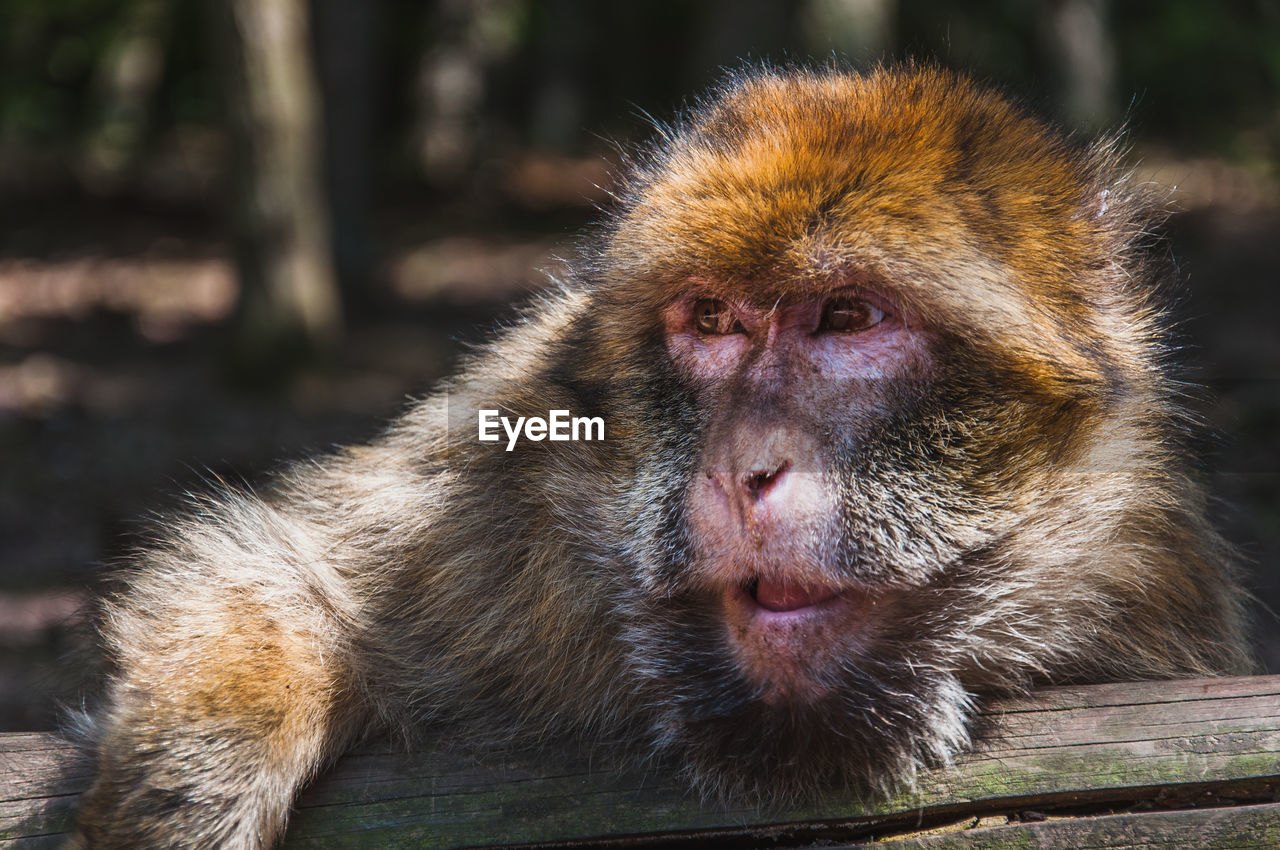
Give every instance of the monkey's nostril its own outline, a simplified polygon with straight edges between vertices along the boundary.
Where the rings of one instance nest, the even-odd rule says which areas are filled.
[[[761,498],[773,487],[786,471],[789,465],[785,462],[771,469],[760,469],[750,472],[744,479],[745,487],[752,498],[757,499]]]

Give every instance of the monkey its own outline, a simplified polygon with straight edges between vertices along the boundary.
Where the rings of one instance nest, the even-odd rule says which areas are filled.
[[[632,156],[602,225],[554,287],[373,440],[288,469],[261,489],[227,489],[201,498],[130,562],[126,590],[105,600],[101,640],[115,663],[101,706],[85,720],[98,767],[78,813],[79,847],[269,847],[281,837],[297,790],[371,728],[416,730],[429,739],[546,741],[572,735],[673,770],[702,796],[764,805],[808,799],[831,788],[871,797],[905,786],[971,745],[973,714],[988,699],[1045,684],[1224,675],[1253,670],[1236,557],[1213,526],[1192,442],[1199,428],[1179,379],[1170,299],[1177,281],[1160,235],[1168,201],[1127,174],[1117,138],[1083,145],[995,89],[927,62],[864,70],[761,67],[736,72]],[[604,424],[591,438],[555,439],[567,413]]]

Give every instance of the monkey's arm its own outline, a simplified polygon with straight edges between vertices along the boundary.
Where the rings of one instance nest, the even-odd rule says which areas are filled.
[[[88,847],[268,847],[281,836],[291,801],[302,783],[349,742],[363,714],[349,658],[351,606],[345,582],[327,560],[334,536],[299,512],[248,496],[230,495],[206,507],[197,518],[184,521],[172,541],[141,556],[127,596],[106,603],[103,632],[117,664],[104,704],[89,726],[98,758],[98,777],[82,801],[77,839]]]

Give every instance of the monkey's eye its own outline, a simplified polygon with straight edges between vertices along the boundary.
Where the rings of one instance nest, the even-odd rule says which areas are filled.
[[[834,299],[825,306],[818,328],[819,332],[831,332],[854,333],[870,329],[885,319],[884,311],[864,300],[846,297]]]
[[[693,304],[693,322],[698,332],[708,335],[720,335],[741,332],[743,328],[732,311],[724,302],[716,299],[700,299]]]

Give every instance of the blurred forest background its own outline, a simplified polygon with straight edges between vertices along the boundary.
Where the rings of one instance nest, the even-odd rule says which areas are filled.
[[[139,541],[145,515],[174,507],[181,492],[216,478],[259,481],[278,461],[375,434],[384,420],[449,369],[458,349],[540,287],[608,197],[611,164],[696,93],[745,61],[824,62],[838,56],[856,65],[903,56],[930,57],[1000,84],[1083,136],[1128,120],[1139,178],[1176,186],[1179,208],[1169,231],[1190,291],[1183,307],[1192,378],[1208,388],[1200,407],[1218,436],[1205,447],[1227,530],[1246,555],[1259,604],[1258,645],[1271,670],[1279,669],[1280,565],[1280,4],[1266,0],[1215,3],[1190,0],[988,0],[960,5],[939,0],[729,0],[605,3],[586,0],[0,0],[0,667],[0,730],[52,728],[57,700],[75,704],[87,667],[67,654],[84,640],[76,612],[101,565]]]

